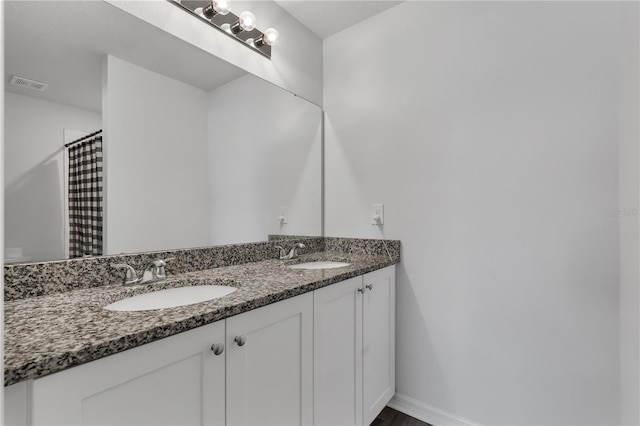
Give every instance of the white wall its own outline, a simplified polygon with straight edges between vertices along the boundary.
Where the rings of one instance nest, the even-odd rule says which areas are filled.
[[[640,9],[638,2],[629,7],[636,10],[624,14],[621,27],[626,38],[622,40],[621,82],[620,87],[621,101],[620,105],[619,154],[620,179],[618,212],[620,220],[620,335],[621,420],[621,424],[636,425],[640,424],[640,371],[639,367],[640,357],[639,343],[640,333],[640,293],[639,289],[640,275],[640,250],[639,246],[640,232],[640,173],[640,151],[639,147],[640,133],[639,124],[640,110],[639,103],[640,83],[639,55],[640,47],[639,43],[640,35],[639,31]]]
[[[40,261],[64,258],[65,237],[64,226],[66,219],[64,215],[63,129],[79,130],[89,133],[102,128],[101,113],[72,107],[10,92],[5,92],[4,162],[5,226],[4,247],[22,247],[24,255],[34,261]]]
[[[208,120],[208,163],[210,168],[211,240],[214,245],[265,240],[268,233],[295,235],[321,235],[321,112],[320,108],[252,75],[247,75],[211,91],[209,95]],[[280,207],[286,207],[286,224],[282,225],[275,220],[280,214]]]
[[[620,14],[630,13],[629,3],[556,2],[407,2],[324,40],[324,105],[326,112],[326,232],[328,236],[380,237],[379,231],[369,224],[370,203],[385,202],[385,237],[402,239],[403,259],[397,274],[397,402],[412,408],[412,413],[436,424],[467,422],[491,425],[542,424],[616,424],[619,419],[619,221],[605,212],[618,206],[618,137],[619,32]]]
[[[105,59],[105,90],[103,94],[105,187],[105,244],[107,254],[203,246],[208,244],[210,215],[208,193],[207,138],[207,94],[201,90],[108,55]]]
[[[271,60],[251,51],[239,43],[164,0],[150,1],[122,1],[106,0],[111,4],[206,51],[243,69],[297,94],[319,105],[322,105],[322,40],[305,27],[274,2],[270,1],[234,1],[230,3],[232,11],[237,14],[249,9],[256,15],[259,29],[264,31],[268,27],[275,27],[280,32],[280,42],[273,50]]]

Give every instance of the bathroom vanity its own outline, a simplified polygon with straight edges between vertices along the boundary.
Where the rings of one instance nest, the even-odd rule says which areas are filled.
[[[106,304],[143,290],[116,284],[15,300],[6,302],[7,346],[5,377],[5,404],[7,424],[35,425],[122,424],[132,425],[155,424],[171,425],[328,424],[369,425],[395,393],[395,267],[398,257],[320,251],[291,261],[265,260],[172,275],[160,287],[217,283],[236,286],[237,292],[206,302],[173,308],[135,312],[116,312],[103,309]],[[339,260],[350,264],[342,268],[309,270],[291,269],[292,264],[322,260]],[[45,327],[33,336],[27,336],[29,324]]]
[[[274,3],[277,20],[289,20],[291,54],[313,41],[315,53],[302,59],[284,56],[248,67],[246,46],[225,46],[227,36],[188,16],[174,4],[108,1],[90,2],[12,2],[5,5],[7,75],[30,76],[55,88],[74,82],[70,96],[54,97],[55,92],[21,92],[25,87],[8,87],[5,95],[8,127],[5,131],[5,247],[21,248],[35,261],[67,258],[64,143],[101,128],[104,133],[104,198],[103,256],[5,266],[5,424],[128,424],[368,424],[394,392],[394,265],[400,261],[399,242],[316,237],[251,243],[269,234],[316,235],[323,233],[323,110],[306,98],[321,100],[322,79],[313,58],[322,59],[322,45]],[[107,310],[104,306],[144,293],[203,285],[236,287],[232,294],[195,304],[139,312]],[[168,259],[165,281],[126,287],[124,271],[110,266],[125,263],[141,271],[151,262]],[[349,264],[337,269],[297,270],[290,265],[311,261],[337,261]],[[279,244],[289,250],[295,241],[307,246],[299,260],[280,260]],[[271,83],[288,81],[289,70],[305,91],[294,94]],[[57,105],[74,108],[73,120],[59,117]],[[195,26],[186,38],[175,32],[182,22]],[[52,66],[49,58],[69,58]],[[272,78],[267,83],[249,71]],[[181,67],[167,58],[180,58]],[[211,42],[219,34],[222,44]]]

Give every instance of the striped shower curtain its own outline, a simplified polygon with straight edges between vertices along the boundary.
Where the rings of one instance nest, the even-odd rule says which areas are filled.
[[[68,202],[69,210],[69,258],[103,254],[102,241],[103,205],[102,182],[103,178],[102,155],[102,136],[97,136],[74,145],[68,148],[69,167],[68,186],[69,198]]]

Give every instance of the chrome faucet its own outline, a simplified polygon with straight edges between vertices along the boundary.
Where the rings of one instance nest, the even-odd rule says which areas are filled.
[[[157,281],[161,279],[158,274],[159,269],[161,265],[166,264],[163,260],[157,259],[159,260],[154,260],[148,263],[145,267],[143,271],[142,276],[140,279],[140,283],[143,283]]]
[[[300,254],[296,250],[300,248],[305,248],[305,245],[301,243],[296,243],[292,249],[290,250],[288,254],[284,248],[280,246],[275,246],[276,249],[277,247],[280,251],[279,259],[282,260],[293,259],[297,258]]]
[[[110,266],[117,269],[119,268],[126,269],[126,272],[124,285],[129,285],[140,284],[158,281],[166,279],[166,269],[165,271],[166,262],[176,258],[170,258],[166,259],[157,259],[152,261],[147,264],[142,273],[142,276],[138,277],[136,270],[131,266],[125,263],[119,264],[111,264]]]

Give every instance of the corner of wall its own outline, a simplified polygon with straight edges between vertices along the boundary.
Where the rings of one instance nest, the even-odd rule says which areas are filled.
[[[108,99],[108,71],[109,55],[104,55],[101,60],[102,104],[102,114],[103,144],[102,148],[103,152],[103,170],[107,170],[109,162],[109,134],[108,130],[109,116]],[[109,229],[108,225],[109,209],[109,181],[108,174],[104,172],[103,177],[103,253],[109,253]]]
[[[637,2],[625,3],[621,9],[621,59],[620,66],[621,70],[619,108],[619,205],[618,209],[620,237],[620,400],[620,410],[621,424],[634,425],[640,424],[640,242],[640,124],[638,120],[640,113],[640,71],[639,67],[640,55],[640,8]]]

